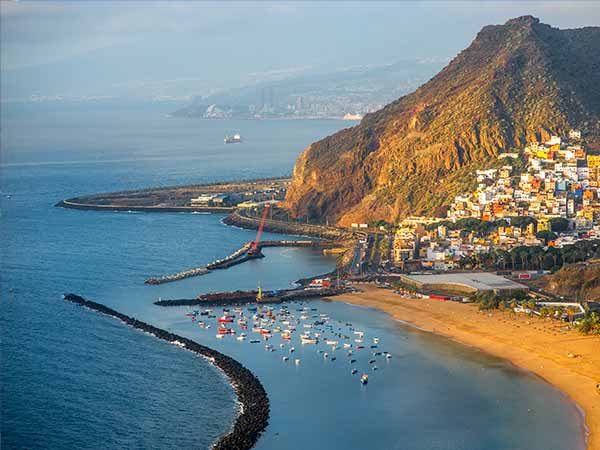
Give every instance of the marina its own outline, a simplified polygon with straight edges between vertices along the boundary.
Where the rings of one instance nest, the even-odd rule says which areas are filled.
[[[374,343],[379,343],[380,339],[376,336],[368,337],[364,331],[356,330],[352,323],[331,319],[328,314],[320,313],[318,308],[304,302],[292,302],[275,306],[262,304],[257,307],[222,308],[222,317],[217,317],[218,313],[213,310],[204,310],[196,309],[184,314],[195,325],[210,334],[211,326],[218,326],[215,338],[222,339],[227,336],[243,345],[247,337],[244,330],[251,328],[251,332],[258,338],[250,340],[250,344],[264,343],[265,352],[272,353],[283,362],[289,361],[289,354],[294,353],[297,345],[302,347],[310,346],[327,361],[333,363],[340,359],[339,363],[348,365],[347,373],[351,376],[356,375],[360,366],[364,371],[374,372],[379,368],[373,363],[388,364],[392,354],[387,351],[373,351],[379,345],[371,345],[369,349],[352,343],[352,336],[357,334]],[[364,373],[359,379],[361,385],[366,385],[369,380],[369,374]],[[300,365],[300,359],[296,359],[295,364]],[[338,345],[343,342],[343,349]]]

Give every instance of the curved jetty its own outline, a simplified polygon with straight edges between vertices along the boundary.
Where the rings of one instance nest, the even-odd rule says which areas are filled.
[[[225,269],[245,262],[250,260],[265,257],[261,250],[266,247],[302,247],[325,248],[335,247],[338,243],[333,241],[323,240],[271,240],[267,241],[263,241],[258,245],[259,251],[253,254],[248,253],[253,241],[246,242],[242,247],[226,257],[213,261],[205,266],[186,270],[167,275],[148,278],[145,282],[146,284],[155,285],[172,282],[188,278],[207,274],[214,270]]]
[[[228,434],[221,437],[213,444],[212,448],[218,450],[245,450],[253,447],[268,424],[269,412],[269,400],[264,388],[256,376],[249,370],[232,358],[208,347],[204,346],[184,337],[174,334],[128,316],[99,303],[87,300],[75,294],[64,294],[64,299],[71,302],[119,319],[126,324],[151,334],[158,338],[191,351],[208,359],[213,364],[225,373],[231,382],[241,405],[240,412],[231,430]]]

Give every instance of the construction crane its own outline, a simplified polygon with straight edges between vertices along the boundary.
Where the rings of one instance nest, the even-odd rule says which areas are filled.
[[[251,255],[256,256],[260,254],[260,250],[259,246],[260,240],[264,226],[265,221],[270,207],[270,203],[266,203],[256,236],[255,240],[253,240],[247,254]]]

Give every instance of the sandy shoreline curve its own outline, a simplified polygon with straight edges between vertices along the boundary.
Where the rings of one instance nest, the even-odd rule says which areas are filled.
[[[395,319],[425,331],[434,333],[482,350],[492,355],[508,360],[516,366],[531,372],[545,380],[567,395],[583,413],[587,435],[587,450],[600,450],[600,396],[596,392],[596,384],[600,382],[600,336],[584,336],[575,331],[566,329],[564,323],[549,319],[531,318],[509,312],[493,311],[480,312],[476,305],[427,299],[412,299],[396,294],[391,290],[379,288],[373,285],[358,285],[359,292],[343,294],[330,299],[360,306],[375,308],[385,311]]]

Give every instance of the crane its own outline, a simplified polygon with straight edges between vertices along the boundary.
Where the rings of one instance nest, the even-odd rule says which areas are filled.
[[[262,233],[264,226],[265,221],[270,207],[270,203],[266,203],[256,236],[255,240],[252,242],[248,252],[249,255],[257,256],[260,252],[259,244]]]

